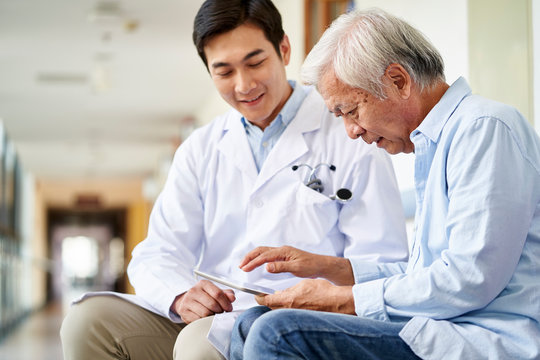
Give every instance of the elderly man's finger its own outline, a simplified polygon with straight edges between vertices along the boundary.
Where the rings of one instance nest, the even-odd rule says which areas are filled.
[[[270,295],[258,295],[254,297],[256,301],[259,305],[267,306],[267,297]]]
[[[244,271],[250,271],[266,263],[285,260],[287,257],[286,250],[281,247],[279,248],[268,248],[263,252],[261,252],[258,256],[253,258],[242,266],[239,267]]]
[[[256,248],[247,253],[239,265],[240,268],[244,267],[244,266],[255,258],[256,258],[269,249],[271,249],[270,247],[266,247],[260,246]]]
[[[267,295],[259,295],[255,297],[255,301],[256,300],[258,304],[269,307],[269,308],[274,309],[282,308],[286,307],[284,304],[284,300],[285,300],[282,292],[276,292],[275,294]]]
[[[286,272],[295,273],[298,269],[299,271],[299,265],[296,261],[292,260],[294,261],[278,261],[268,262],[266,266],[267,271],[271,273],[279,273]]]

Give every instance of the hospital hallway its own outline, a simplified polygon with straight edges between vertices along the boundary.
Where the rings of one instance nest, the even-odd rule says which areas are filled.
[[[0,360],[59,360],[63,358],[62,353],[59,331],[63,317],[62,312],[62,305],[58,302],[53,302],[22,320],[4,340],[0,342]]]
[[[245,192],[241,184],[212,171],[226,167],[228,156],[214,163],[198,151],[187,157],[175,156],[179,147],[198,149],[188,138],[197,131],[232,109],[199,56],[193,42],[194,17],[205,0],[166,0],[155,3],[144,0],[94,0],[72,1],[0,0],[0,360],[36,360],[63,359],[59,334],[61,323],[71,302],[87,291],[135,292],[126,273],[133,249],[147,237],[152,209],[173,170],[167,188],[183,195],[171,198],[165,193],[160,199],[174,206],[157,206],[152,231],[163,224],[157,217],[168,218],[167,226],[180,230],[183,215],[174,213],[179,209],[197,209],[213,202],[216,184]],[[302,64],[313,46],[335,18],[348,10],[380,7],[414,25],[440,50],[445,66],[445,77],[448,84],[464,77],[474,93],[514,106],[540,134],[540,0],[441,0],[412,2],[367,0],[271,0],[279,11],[289,46],[286,76],[300,86]],[[414,239],[416,204],[415,152],[390,156],[402,201],[394,206],[405,211],[407,238]],[[280,211],[268,214],[288,220],[318,211],[313,209],[331,207],[321,194],[306,193],[302,175],[289,169],[299,160],[312,157],[306,146],[305,154],[279,169],[279,179],[298,174],[297,196],[292,196]],[[343,161],[332,150],[328,155],[320,154],[320,161],[336,163],[338,167],[331,180],[335,190],[357,183],[356,174],[341,179]],[[246,155],[247,137],[227,144],[233,153]],[[237,206],[239,197],[224,191],[225,206]],[[256,212],[266,208],[266,199],[251,197]],[[216,221],[205,207],[204,231]],[[216,140],[195,136],[206,150]],[[281,192],[281,184],[267,186],[266,181],[258,187]],[[191,165],[209,175],[202,178],[196,177]],[[379,187],[378,181],[368,181],[363,188]],[[284,160],[277,150],[267,159]],[[282,195],[267,193],[272,203]],[[311,130],[300,144],[315,137]],[[264,225],[271,218],[252,218]],[[208,194],[202,194],[201,188],[213,188]],[[239,164],[239,177],[247,163]],[[206,202],[193,204],[203,197]]]
[[[92,291],[105,291],[132,292],[125,271],[131,253],[133,237],[141,238],[147,229],[144,220],[148,216],[146,204],[107,207],[97,204],[80,203],[73,207],[45,207],[43,223],[45,238],[43,242],[39,257],[28,250],[36,248],[37,243],[0,236],[0,360],[63,360],[59,331],[62,321],[72,302],[83,294]]]

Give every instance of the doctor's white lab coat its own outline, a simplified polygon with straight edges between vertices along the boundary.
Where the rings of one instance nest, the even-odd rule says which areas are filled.
[[[288,274],[270,274],[262,267],[249,273],[239,270],[238,265],[247,252],[260,245],[271,246],[291,245],[310,252],[376,261],[395,261],[407,259],[407,246],[403,211],[391,161],[385,152],[360,140],[352,140],[347,137],[342,121],[330,114],[321,97],[314,89],[306,88],[309,94],[265,161],[258,174],[241,119],[241,114],[234,109],[194,132],[177,150],[167,181],[152,211],[147,238],[136,247],[127,273],[138,295],[126,298],[177,323],[182,319],[168,310],[176,296],[190,289],[197,281],[192,272],[197,265],[201,271],[218,273],[227,277],[276,289],[287,288],[300,280]],[[335,172],[323,165],[316,173],[325,188],[322,194],[304,185],[310,171],[306,165],[293,172],[292,165],[306,164],[313,167],[321,163],[335,164]],[[256,305],[252,295],[237,291],[233,309],[240,310]],[[352,190],[353,198],[345,205],[327,197],[343,187]],[[214,323],[225,316],[217,316]]]

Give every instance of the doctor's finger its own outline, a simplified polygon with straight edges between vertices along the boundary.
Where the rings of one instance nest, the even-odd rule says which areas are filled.
[[[192,307],[183,311],[180,315],[183,321],[189,324],[190,323],[196,320],[215,314],[204,307],[200,304],[192,304]]]
[[[220,305],[211,297],[207,294],[203,294],[203,295],[190,299],[190,302],[186,304],[186,308],[184,312],[182,312],[186,314],[190,312],[194,314],[200,318],[215,314],[224,312]]]
[[[214,314],[212,310],[207,308],[200,300],[205,297],[204,292],[188,292],[184,297],[178,312],[178,315],[187,323],[194,321],[200,318],[208,316]]]
[[[231,301],[229,299],[220,288],[210,281],[206,280],[201,280],[191,289],[186,293],[183,299],[182,304],[183,307],[192,311],[201,316],[207,316],[216,313],[220,313],[232,309]],[[219,300],[219,299],[221,299],[221,304]]]
[[[200,316],[191,311],[187,310],[180,314],[179,314],[182,320],[187,324],[199,319],[200,317]]]
[[[209,309],[216,313],[219,313],[227,311],[232,311],[232,301],[230,297],[224,291],[213,284],[208,285],[203,288],[207,296],[202,297],[198,300],[205,306]]]
[[[234,302],[236,300],[235,293],[233,290],[229,289],[225,289],[224,292],[224,294],[228,297],[229,301]]]

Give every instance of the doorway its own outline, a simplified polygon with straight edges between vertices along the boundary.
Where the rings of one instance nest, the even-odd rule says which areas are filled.
[[[124,292],[125,262],[126,209],[90,210],[56,209],[48,209],[48,227],[49,255],[54,265],[47,282],[47,301],[60,301],[65,310],[73,300],[90,291],[111,291]]]

